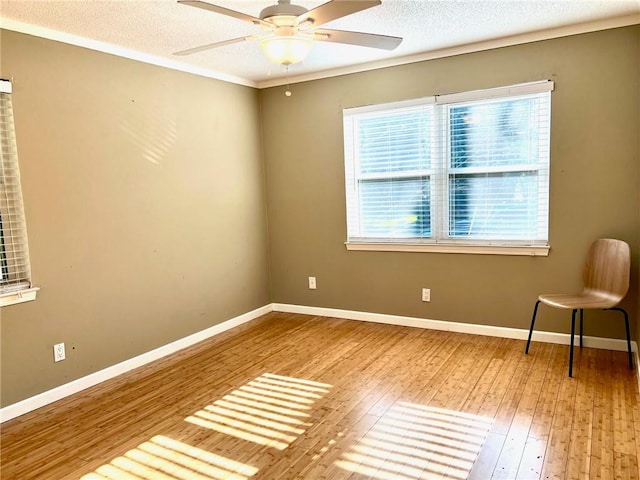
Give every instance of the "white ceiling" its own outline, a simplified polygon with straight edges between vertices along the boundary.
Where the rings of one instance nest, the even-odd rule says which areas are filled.
[[[640,23],[640,0],[382,0],[383,4],[325,24],[327,28],[375,33],[404,37],[402,44],[392,52],[363,47],[317,42],[305,62],[291,66],[289,74],[292,82],[494,47],[625,25]],[[0,0],[0,27],[27,33],[251,86],[263,87],[285,83],[285,71],[265,58],[256,42],[242,42],[183,57],[174,57],[173,52],[213,42],[260,33],[260,27],[212,12],[179,4],[173,0]],[[257,17],[262,8],[274,4],[276,0],[206,0]],[[296,3],[310,9],[322,4],[327,0],[292,0]]]

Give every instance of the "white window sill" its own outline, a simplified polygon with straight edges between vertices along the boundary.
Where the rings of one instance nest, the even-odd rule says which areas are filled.
[[[346,242],[345,245],[348,251],[377,251],[410,252],[445,253],[464,254],[508,255],[527,256],[548,256],[550,248],[549,246],[517,246],[495,245],[472,245],[450,244],[409,244],[387,243],[366,243]]]
[[[7,292],[0,294],[0,307],[31,301],[36,299],[36,295],[39,288],[37,287],[31,287],[33,288],[24,289],[11,292]]]

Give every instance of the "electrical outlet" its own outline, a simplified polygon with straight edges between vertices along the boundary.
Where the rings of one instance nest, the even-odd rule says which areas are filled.
[[[64,343],[58,343],[60,344],[56,344],[53,346],[54,356],[54,362],[58,362],[66,359],[65,351],[65,347]]]
[[[315,289],[317,288],[316,281],[316,277],[308,277],[308,281],[309,289]]]
[[[430,289],[426,288],[423,288],[422,291],[422,301],[425,302],[430,302]]]

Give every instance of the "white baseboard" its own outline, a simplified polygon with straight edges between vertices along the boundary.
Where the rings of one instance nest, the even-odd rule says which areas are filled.
[[[0,409],[0,423],[4,422],[44,406],[171,354],[259,317],[272,311],[313,315],[436,330],[526,340],[528,336],[528,329],[521,329],[445,321],[403,316],[317,307],[273,303],[254,310],[130,359],[42,393]],[[585,347],[621,351],[627,351],[626,340],[597,337],[583,336]],[[552,332],[534,331],[532,340],[541,342],[570,345],[570,335]],[[635,367],[640,389],[640,361],[636,342],[632,341],[632,349],[635,353]]]
[[[305,314],[389,324],[437,330],[516,339],[528,339],[528,329],[522,329],[484,325],[427,319],[412,317],[383,314],[318,307],[313,307],[275,303],[272,311]],[[621,351],[627,351],[626,340],[597,337],[583,336],[584,347]],[[559,333],[534,330],[532,341],[570,345],[570,335]],[[637,352],[637,342],[632,341],[632,350]]]
[[[272,305],[269,304],[213,326],[122,362],[98,371],[24,400],[0,409],[0,423],[1,423],[39,408],[100,383],[171,354],[252,320],[272,311]]]

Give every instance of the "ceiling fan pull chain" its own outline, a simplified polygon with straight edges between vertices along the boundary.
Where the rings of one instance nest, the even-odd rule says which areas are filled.
[[[289,65],[285,65],[286,73],[286,85],[285,96],[290,97],[292,94],[291,90],[290,92],[289,81]]]

